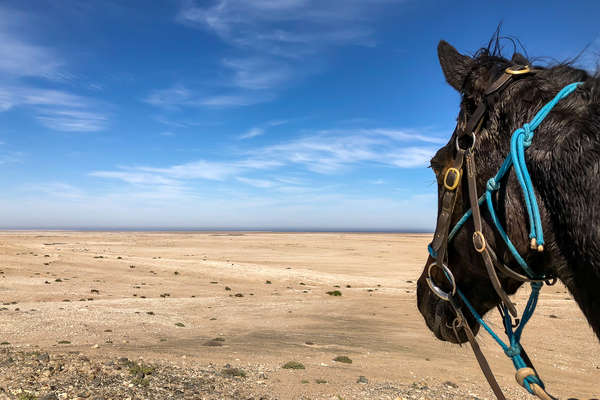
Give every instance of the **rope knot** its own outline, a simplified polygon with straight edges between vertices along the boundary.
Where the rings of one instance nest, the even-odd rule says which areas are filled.
[[[488,191],[494,191],[499,190],[500,186],[500,185],[496,180],[496,179],[492,177],[487,182],[487,183],[486,187]]]
[[[531,282],[531,285],[532,291],[537,292],[539,292],[541,289],[543,285],[543,282],[535,281],[536,282]]]
[[[511,358],[513,358],[520,355],[521,353],[521,346],[517,343],[516,343],[511,346],[505,349],[504,351],[507,356]]]
[[[529,123],[525,123],[522,128],[524,132],[524,134],[523,143],[525,147],[529,147],[532,143],[532,141],[534,133],[531,129],[531,127]]]

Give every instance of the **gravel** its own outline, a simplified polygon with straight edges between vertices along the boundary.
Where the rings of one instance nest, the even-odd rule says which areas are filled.
[[[392,383],[370,382],[366,376],[359,376],[355,383],[350,382],[333,395],[325,390],[293,390],[284,395],[274,395],[280,380],[271,376],[278,372],[291,373],[279,367],[268,368],[263,365],[236,367],[229,365],[180,366],[173,363],[146,363],[142,360],[131,360],[125,357],[103,358],[91,358],[76,351],[56,353],[29,352],[7,348],[0,350],[0,400],[60,400],[64,399],[83,400],[132,400],[136,399],[159,400],[173,399],[224,400],[281,400],[285,399],[312,400],[368,399],[411,400],[437,399],[456,400],[481,400],[494,398],[485,388],[476,388],[447,381],[442,382],[432,378],[426,378],[418,382],[402,383]],[[527,399],[526,395],[517,389],[506,391],[511,399]],[[298,383],[306,384],[310,381],[298,375]],[[327,387],[327,381],[318,381],[320,387]]]

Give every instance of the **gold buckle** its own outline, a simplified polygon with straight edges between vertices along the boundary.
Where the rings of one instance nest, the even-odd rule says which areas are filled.
[[[516,70],[511,67],[506,68],[505,72],[508,74],[514,75],[518,75],[525,74],[531,72],[531,70],[529,65],[526,65],[520,69]]]
[[[446,170],[444,177],[444,187],[448,190],[452,190],[456,189],[460,181],[460,172],[457,168],[451,167]],[[454,172],[455,176],[455,181],[451,184],[452,185],[448,184],[448,176],[450,172]]]
[[[475,231],[473,235],[473,241],[474,247],[477,252],[482,253],[486,248],[486,241],[481,231]],[[477,238],[479,238],[480,243],[477,243]],[[478,247],[478,244],[482,245],[480,246],[482,247]]]

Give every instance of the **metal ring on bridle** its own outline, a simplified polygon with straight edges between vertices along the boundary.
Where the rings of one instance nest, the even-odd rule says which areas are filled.
[[[439,265],[435,261],[429,265],[427,275],[426,281],[433,293],[441,299],[445,301],[450,301],[451,297],[455,295],[457,286],[456,285],[455,279],[452,273],[447,266],[443,264]],[[451,292],[446,292],[436,285],[433,281],[431,275],[431,271],[434,266],[437,266],[441,268],[444,274],[452,286]]]
[[[518,75],[525,74],[531,72],[530,66],[528,65],[524,66],[517,66],[523,68],[517,70],[512,67],[510,67],[506,68],[505,72],[508,74],[514,75]]]
[[[472,142],[470,146],[466,148],[463,149],[460,145],[459,143],[459,139],[462,137],[457,136],[455,142],[456,147],[457,151],[463,151],[471,149],[474,147],[476,140],[476,136],[474,132],[469,135],[468,136],[472,138]]]
[[[481,231],[475,231],[473,235],[473,243],[474,247],[477,252],[481,253],[486,250],[486,240]]]
[[[444,187],[448,190],[453,190],[457,188],[460,182],[461,173],[459,169],[452,167],[451,167],[446,170],[444,177],[443,184],[444,182]],[[454,180],[450,185],[448,182],[448,177],[451,172],[454,173]]]

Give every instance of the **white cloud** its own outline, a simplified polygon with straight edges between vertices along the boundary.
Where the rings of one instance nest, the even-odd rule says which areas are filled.
[[[104,114],[89,111],[45,109],[35,117],[45,126],[54,130],[69,132],[90,132],[103,130],[106,126],[107,122],[107,118]]]
[[[310,171],[329,174],[333,173],[359,163],[374,163],[406,168],[425,166],[437,149],[429,143],[443,143],[443,140],[407,130],[371,129],[361,129],[359,130],[329,130],[321,131],[314,135],[304,137],[284,143],[273,145],[253,151],[255,156],[259,154],[266,159],[271,159],[284,163],[301,164]],[[417,142],[427,143],[425,145],[416,146],[409,144]]]
[[[226,42],[234,46],[280,57],[295,58],[306,56],[329,46],[349,44],[365,45],[373,43],[371,30],[369,24],[376,14],[381,11],[381,5],[400,2],[393,0],[379,0],[367,2],[359,0],[280,0],[268,1],[218,0],[211,6],[200,6],[196,3],[188,1],[178,14],[178,21],[189,26],[206,29],[213,32]]]
[[[227,159],[217,161],[199,160],[164,167],[142,166],[126,166],[113,171],[94,171],[90,175],[103,178],[114,179],[135,185],[162,185],[183,188],[198,180],[222,182],[229,181],[233,179],[248,185],[276,190],[289,193],[306,191],[310,184],[310,180],[278,175],[275,171],[284,167],[300,167],[306,172],[321,174],[334,174],[363,165],[403,168],[424,167],[437,149],[429,144],[436,139],[411,131],[381,129],[341,131],[337,130],[323,131],[279,144],[256,148],[243,153],[229,154]],[[246,175],[261,171],[264,175],[260,178],[250,178]],[[274,177],[264,176],[269,174]]]
[[[146,173],[133,170],[134,171],[94,171],[89,174],[94,177],[117,179],[131,184],[154,185],[173,185],[177,184],[177,181],[165,177],[158,174]]]
[[[434,154],[436,150],[435,148],[427,147],[407,147],[405,148],[398,149],[387,154],[388,161],[395,166],[403,168],[410,168],[422,166],[425,166]]]
[[[262,93],[246,92],[246,93],[227,95],[217,95],[204,98],[200,100],[197,104],[202,106],[218,108],[231,107],[248,106],[265,102],[272,100],[273,96],[267,93]]]
[[[14,107],[26,105],[31,106],[54,106],[74,108],[80,107],[87,101],[82,97],[57,90],[38,89],[26,86],[14,86],[0,87],[0,111],[6,111]]]
[[[222,90],[227,93],[219,93],[202,99],[192,95],[194,105],[213,107],[246,106],[273,100],[281,89],[321,69],[333,47],[352,45],[374,46],[374,31],[371,26],[384,7],[403,0],[331,0],[327,1],[315,0],[218,0],[209,4],[189,0],[184,2],[176,18],[177,22],[192,28],[202,29],[214,34],[233,49],[231,56],[221,60],[221,66],[230,73],[224,79],[222,73],[218,74]],[[171,93],[175,97],[154,93],[147,101],[153,105],[178,104],[190,104],[189,93]],[[232,88],[238,91],[231,92]]]
[[[202,160],[181,164],[174,165],[170,167],[163,168],[147,167],[136,167],[135,169],[137,170],[165,176],[176,179],[191,179],[222,180],[238,172],[240,170],[237,166],[224,162],[213,162]]]
[[[37,77],[51,79],[62,80],[64,71],[61,70],[65,63],[61,58],[53,49],[31,43],[21,36],[22,27],[27,26],[32,24],[32,19],[28,14],[1,6],[0,9],[0,53],[2,56],[0,59],[0,73],[5,79],[7,76],[18,77]]]
[[[105,128],[109,119],[104,113],[89,110],[95,106],[89,98],[58,90],[39,89],[23,85],[13,85],[0,88],[0,111],[7,111],[17,107],[32,107],[35,118],[46,127],[54,130],[72,132],[83,132],[98,131]]]
[[[272,120],[264,123],[259,126],[254,127],[250,129],[246,132],[238,137],[240,139],[248,139],[256,137],[265,134],[268,128],[280,126],[288,123],[290,120]]]
[[[152,105],[169,110],[173,110],[183,107],[204,107],[217,108],[243,106],[251,105],[267,101],[271,99],[271,95],[264,93],[257,93],[253,92],[243,93],[212,95],[202,95],[179,84],[170,88],[155,90],[150,93],[143,101]],[[178,126],[183,124],[176,123]]]
[[[234,72],[233,83],[234,85],[244,89],[250,89],[254,90],[261,89],[269,89],[280,86],[289,80],[293,75],[291,67],[283,62],[271,59],[255,57],[253,58],[227,59],[223,61],[224,66],[230,69]]]
[[[33,193],[41,193],[45,196],[47,196],[64,199],[83,199],[85,195],[84,191],[70,184],[62,182],[42,182],[44,183],[39,183],[23,185],[20,189],[26,192]]]
[[[237,180],[241,182],[255,187],[262,188],[270,188],[274,186],[274,182],[268,180],[262,179],[254,179],[242,177],[236,177]]]
[[[1,152],[0,155],[0,165],[15,163],[20,163],[23,159],[24,154],[20,152],[14,152],[9,151],[5,152]]]
[[[31,114],[43,125],[50,129],[71,132],[85,132],[102,130],[106,125],[108,116],[96,110],[92,110],[94,105],[90,99],[61,90],[53,89],[43,89],[35,87],[30,83],[23,83],[26,78],[34,77],[52,80],[54,84],[74,80],[74,75],[65,70],[65,62],[54,49],[34,44],[26,35],[35,22],[35,16],[0,6],[0,68],[0,112],[5,112],[17,107],[28,107],[32,110]]]
[[[239,136],[241,137],[238,138],[243,139],[247,139],[256,137],[264,134],[265,132],[265,130],[263,128],[255,127],[245,133]]]
[[[7,74],[19,77],[39,77],[51,79],[59,78],[59,68],[64,65],[51,50],[41,47],[27,44],[4,32],[0,32],[0,52],[3,56],[0,59],[0,73]]]

